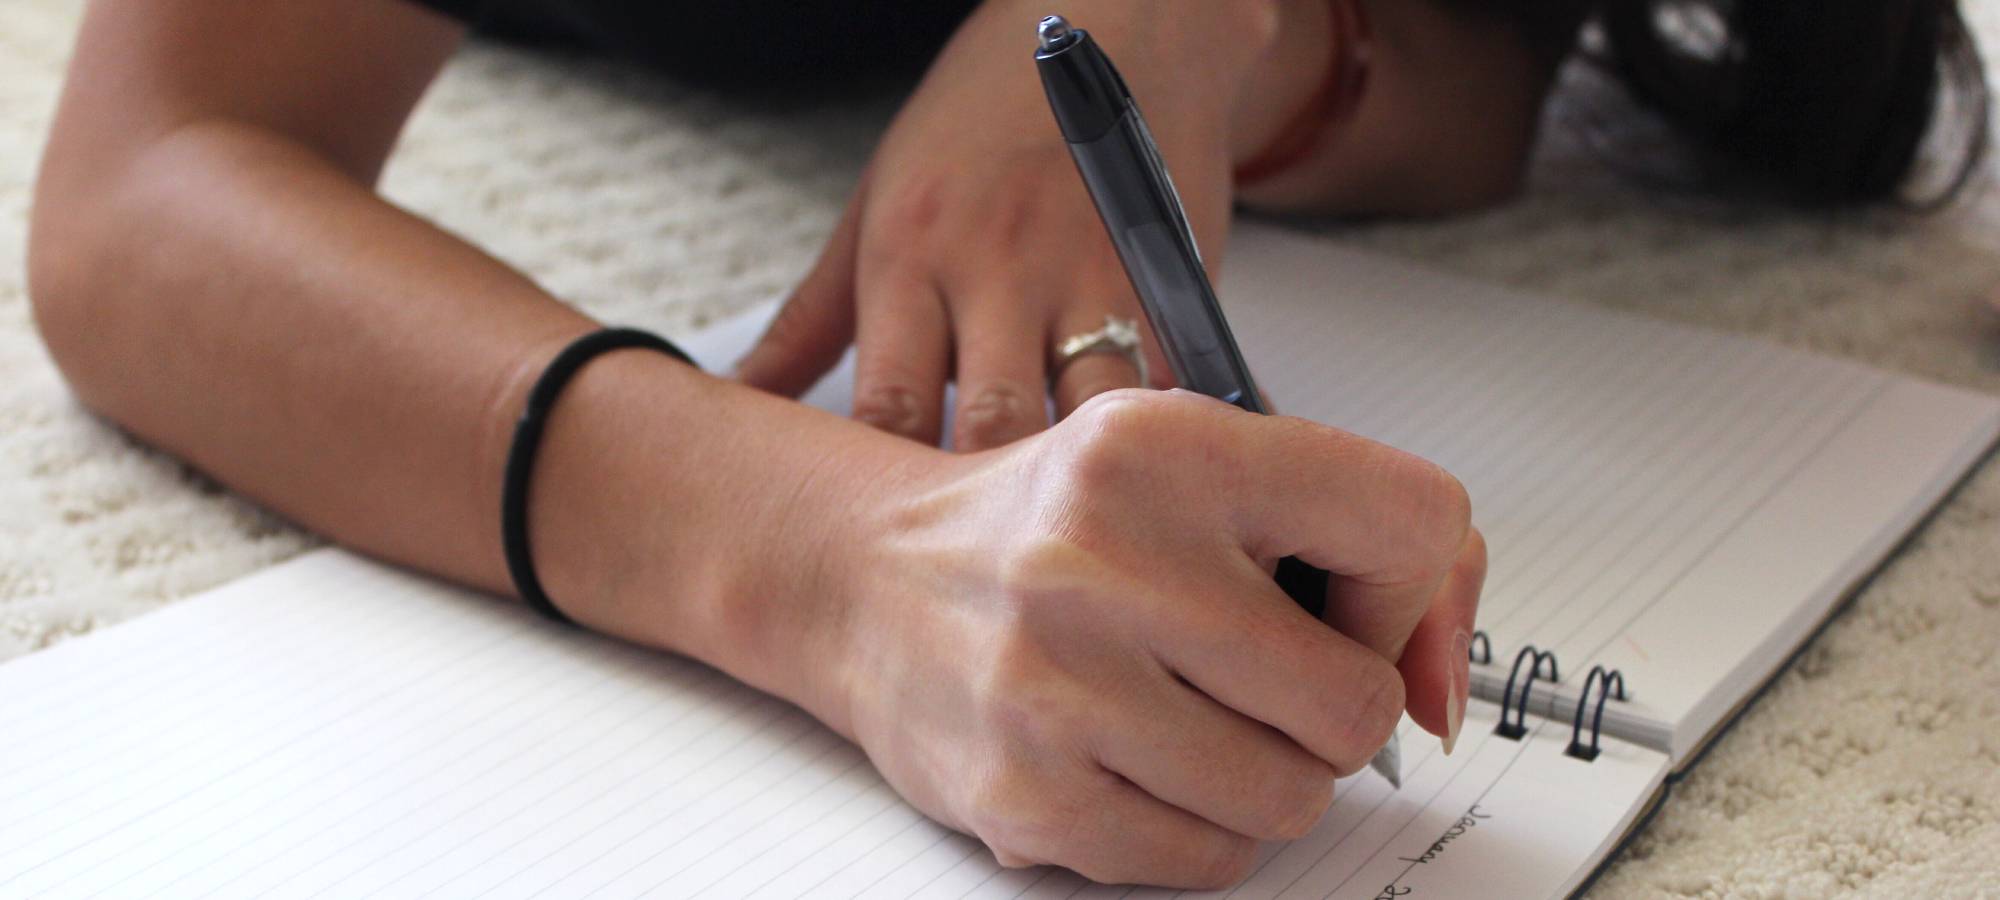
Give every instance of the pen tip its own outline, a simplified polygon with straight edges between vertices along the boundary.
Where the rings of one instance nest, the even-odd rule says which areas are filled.
[[[1397,789],[1401,788],[1400,742],[1394,738],[1370,760],[1370,767]]]
[[[1071,26],[1063,16],[1051,15],[1041,19],[1038,26],[1039,48],[1045,51],[1054,49],[1072,34]]]

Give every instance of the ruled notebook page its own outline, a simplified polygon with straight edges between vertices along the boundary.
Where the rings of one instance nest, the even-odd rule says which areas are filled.
[[[1571,690],[1595,663],[1622,671],[1634,698],[1607,713],[1630,736],[1682,756],[1742,699],[1990,446],[2000,426],[2000,401],[1735,336],[1538,298],[1431,273],[1294,234],[1253,226],[1234,241],[1222,294],[1246,356],[1281,410],[1353,430],[1438,461],[1467,484],[1492,560],[1478,622],[1491,638],[1496,669],[1478,674],[1492,686],[1504,680],[1516,650],[1528,643],[1556,653]]]
[[[1568,896],[1596,869],[1654,798],[1669,768],[1664,754],[1624,742],[1605,742],[1600,756],[1588,762],[1564,755],[1572,735],[1569,723],[1529,720],[1529,736],[1517,742],[1494,735],[1498,709],[1478,701],[1469,706],[1460,743],[1450,758],[1443,755],[1436,739],[1403,721],[1404,787],[1393,791],[1381,778],[1359,777],[1343,782],[1328,816],[1309,836],[1289,844],[1266,844],[1253,872],[1238,886],[1215,893],[1094,885],[1065,870],[998,871],[983,852],[914,896],[937,898],[1148,898],[1192,897],[1240,900],[1327,898],[1362,900],[1387,895],[1416,898],[1551,898]]]
[[[1254,225],[1238,229],[1219,291],[1244,354],[1281,411],[1343,427],[1440,462],[1467,484],[1492,562],[1478,621],[1491,638],[1496,666],[1475,668],[1475,689],[1496,700],[1515,651],[1528,643],[1557,654],[1567,699],[1594,663],[1622,671],[1632,698],[1607,710],[1606,729],[1682,757],[1783,660],[1842,595],[1872,568],[2000,434],[2000,401],[1739,337],[1515,293],[1426,271],[1303,235]],[[690,353],[722,372],[760,333],[769,310],[725,323],[689,342]],[[805,399],[836,412],[850,408],[851,356]],[[1566,719],[1571,709],[1543,685],[1530,706]]]
[[[855,749],[797,710],[695,664],[546,624],[511,604],[452,589],[333,550],[319,551],[123,625],[0,666],[0,711],[12,727],[0,748],[0,897],[568,897],[601,896],[1053,897],[1110,894],[1059,870],[1002,870],[978,842],[935,825],[901,802]],[[1396,793],[1371,774],[1347,780],[1330,816],[1304,841],[1270,849],[1238,896],[1370,896],[1390,882],[1418,889],[1412,896],[1463,896],[1474,886],[1522,897],[1558,895],[1590,869],[1660,782],[1664,756],[1613,740],[1593,763],[1564,757],[1568,726],[1546,724],[1521,743],[1492,736],[1493,709],[1474,704],[1457,754],[1443,758],[1434,739],[1406,733],[1406,788]]]

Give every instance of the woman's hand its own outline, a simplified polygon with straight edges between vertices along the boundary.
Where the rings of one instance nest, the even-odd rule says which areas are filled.
[[[1433,463],[1305,419],[1258,415],[1185,391],[1122,390],[1095,397],[1054,428],[990,452],[958,455],[904,440],[744,386],[704,378],[657,354],[627,353],[594,362],[565,393],[538,458],[533,533],[548,590],[577,621],[604,632],[697,657],[754,686],[792,701],[862,747],[892,785],[927,816],[981,838],[1006,865],[1059,864],[1100,880],[1212,887],[1241,877],[1259,839],[1297,837],[1322,818],[1338,776],[1356,771],[1383,745],[1402,712],[1449,743],[1469,697],[1468,649],[1485,562],[1463,488]],[[1324,623],[1308,615],[1271,580],[1276,560],[1293,555],[1331,572]]]
[[[831,725],[859,742],[898,791],[933,818],[981,838],[1005,865],[1061,864],[1097,880],[1211,887],[1237,881],[1252,861],[1257,840],[1300,837],[1327,811],[1336,777],[1357,771],[1385,742],[1403,710],[1438,735],[1454,732],[1468,688],[1466,648],[1485,560],[1462,487],[1431,463],[1305,420],[1255,416],[1191,393],[1122,391],[1097,398],[1053,430],[995,453],[953,457],[926,449],[905,464],[865,476],[866,492],[845,509],[814,571],[830,602],[809,645],[825,649],[811,687],[793,691]],[[1304,614],[1270,579],[1275,559],[1294,554],[1335,573],[1328,608],[1340,631]]]
[[[1138,369],[1119,355],[1087,355],[1054,372],[1052,356],[1063,339],[1102,327],[1108,315],[1144,322],[1137,301],[1052,118],[1032,61],[1035,24],[1046,8],[1013,0],[990,0],[957,34],[889,129],[823,255],[738,372],[746,383],[794,396],[821,377],[852,341],[857,347],[855,417],[885,430],[935,445],[940,438],[944,384],[957,381],[953,446],[968,451],[1003,445],[1048,426],[1045,399],[1052,387],[1059,417],[1104,390],[1138,385]],[[1231,199],[1231,136],[1263,126],[1231,127],[1242,115],[1240,94],[1278,29],[1277,0],[1237,0],[1176,6],[1171,16],[1140,0],[1093,0],[1069,10],[1116,58],[1142,102],[1211,267],[1220,259]],[[1256,100],[1284,108],[1293,94],[1267,77],[1256,82]],[[1145,339],[1155,380],[1170,383],[1155,340]],[[1294,66],[1307,91],[1321,73],[1310,62]]]

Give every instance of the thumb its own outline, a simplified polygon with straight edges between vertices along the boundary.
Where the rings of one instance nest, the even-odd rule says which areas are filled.
[[[794,398],[809,389],[836,364],[853,339],[855,330],[854,283],[861,202],[866,184],[865,177],[814,266],[753,347],[735,364],[735,377],[747,385]]]
[[[837,363],[853,337],[853,303],[851,291],[816,290],[810,278],[784,305],[753,348],[735,364],[735,377],[746,385],[794,398],[808,390]]]
[[[1407,709],[1412,719],[1428,731],[1445,739],[1448,747],[1455,742],[1469,692],[1469,645],[1486,568],[1486,546],[1477,529],[1469,531],[1466,544],[1432,604],[1414,630],[1397,665],[1405,683]]]

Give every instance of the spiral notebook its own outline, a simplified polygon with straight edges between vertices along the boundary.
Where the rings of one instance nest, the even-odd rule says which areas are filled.
[[[1451,758],[1406,722],[1402,790],[1366,772],[1345,781],[1327,818],[1302,841],[1267,846],[1249,880],[1222,895],[1248,897],[1562,897],[1577,890],[1664,797],[1673,779],[1995,440],[2000,401],[1737,338],[1467,284],[1273,229],[1249,228],[1236,239],[1223,292],[1242,344],[1280,406],[1438,458],[1466,481],[1494,552],[1465,733]],[[514,606],[324,549],[123,625],[0,665],[0,896],[1039,897],[1164,896],[1170,892],[1091,884],[1064,870],[1004,870],[973,840],[938,827],[901,802],[859,752],[796,710],[696,664],[542,624]],[[748,316],[687,342],[707,366],[725,366],[761,327]],[[814,403],[844,406],[843,372],[813,394]]]

